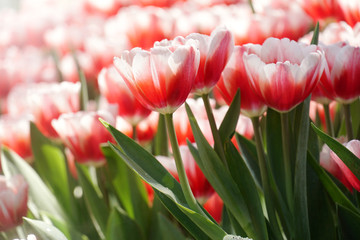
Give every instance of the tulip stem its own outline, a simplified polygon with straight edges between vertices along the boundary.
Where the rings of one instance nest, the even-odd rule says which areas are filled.
[[[216,125],[215,119],[213,114],[212,109],[210,105],[209,96],[208,94],[203,94],[202,97],[206,111],[207,115],[210,125],[214,141],[214,145],[215,151],[219,154],[220,158],[224,161],[225,165],[227,165],[227,163],[225,159],[225,155],[223,145],[220,137],[219,132]]]
[[[271,197],[270,179],[266,162],[263,146],[260,128],[259,117],[252,117],[251,119],[253,124],[254,134],[259,165],[260,169],[262,185],[263,189],[266,208],[269,219],[270,224],[272,229],[277,237],[277,239],[281,239],[281,232],[279,227],[277,223],[278,221],[275,211],[272,196]]]
[[[177,170],[180,182],[181,187],[183,191],[185,198],[190,208],[195,211],[203,215],[204,215],[203,211],[202,210],[197,203],[197,202],[191,190],[189,182],[187,177],[186,174],[181,156],[179,147],[173,122],[173,115],[172,113],[170,114],[165,114],[165,119],[169,137]]]
[[[329,104],[323,104],[325,114],[325,118],[327,130],[329,134],[331,137],[335,137],[333,125],[331,119],[330,113]]]
[[[347,133],[348,141],[352,140],[354,138],[353,134],[353,130],[351,117],[350,108],[350,104],[344,104],[343,107],[344,107],[345,123]]]
[[[248,3],[251,9],[253,14],[255,14],[256,13],[253,5],[252,0],[248,0]]]
[[[132,139],[135,141],[137,141],[137,134],[136,125],[132,125]]]
[[[282,135],[283,158],[284,162],[285,174],[285,180],[286,196],[289,208],[292,213],[293,209],[293,192],[291,163],[289,147],[290,147],[289,142],[290,144],[289,124],[288,113],[280,113],[281,117]]]

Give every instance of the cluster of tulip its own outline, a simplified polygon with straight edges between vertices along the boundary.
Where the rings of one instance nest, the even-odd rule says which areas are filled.
[[[360,80],[360,2],[347,0],[304,0],[240,1],[164,0],[160,1],[82,0],[75,3],[46,0],[23,0],[18,10],[0,10],[0,19],[7,24],[0,26],[0,139],[1,155],[0,196],[0,238],[43,239],[188,239],[352,239],[359,235],[360,213],[358,194],[360,187]]]

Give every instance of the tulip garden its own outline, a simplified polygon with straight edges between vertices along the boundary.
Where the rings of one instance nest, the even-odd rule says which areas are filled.
[[[0,240],[123,240],[212,239],[295,240],[318,239],[343,240],[360,239],[360,22],[360,0],[47,0],[19,0],[0,9]]]

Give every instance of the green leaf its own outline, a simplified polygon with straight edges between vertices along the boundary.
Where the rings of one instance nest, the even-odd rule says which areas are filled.
[[[200,240],[211,239],[217,240],[218,239],[222,239],[226,234],[219,226],[209,220],[205,218],[201,215],[183,206],[184,205],[177,204],[164,194],[155,189],[154,190],[155,192],[164,205],[173,215],[195,238]]]
[[[135,221],[129,217],[126,213],[116,208],[115,208],[111,211],[107,225],[106,238],[108,240],[122,240],[135,239],[139,240],[144,239],[143,233]]]
[[[32,207],[30,209],[35,215],[39,215],[38,211],[43,211],[47,212],[51,214],[57,218],[63,220],[68,220],[62,208],[57,200],[52,193],[41,179],[32,167],[19,156],[14,152],[7,148],[2,145],[1,157],[1,161],[2,169],[5,175],[5,176],[9,177],[17,174],[21,174],[25,179],[29,185],[29,202],[34,203],[30,206],[36,206],[36,208]]]
[[[55,227],[54,226],[49,224],[42,221],[29,219],[24,217],[25,222],[27,222],[32,228],[32,229],[36,231],[36,236],[42,238],[40,239],[53,240],[67,240],[67,239],[63,233]],[[28,231],[31,232],[33,231]]]
[[[158,221],[160,230],[162,235],[162,239],[167,240],[165,239],[180,240],[186,240],[186,238],[181,232],[179,228],[175,226],[173,222],[172,222],[162,214],[160,213],[156,216],[158,216]]]
[[[38,173],[42,178],[52,189],[54,194],[59,201],[62,205],[68,214],[74,213],[73,208],[71,201],[71,196],[68,181],[66,162],[66,160],[61,147],[57,145],[43,135],[38,129],[35,124],[31,122],[30,125],[30,132],[32,149],[34,156],[35,161],[34,162]]]
[[[337,155],[353,173],[359,180],[360,178],[360,159],[356,156],[353,153],[340,143],[334,139],[329,136],[318,128],[313,124],[312,125],[313,128],[317,134],[325,144],[327,144],[331,150],[337,154]]]
[[[80,184],[82,188],[84,193],[85,201],[90,212],[90,216],[99,235],[101,239],[104,239],[106,230],[106,224],[109,214],[109,210],[105,203],[104,199],[98,187],[93,184],[91,180],[88,172],[85,166],[76,165]]]
[[[332,202],[329,196],[323,186],[319,178],[315,172],[312,168],[308,162],[307,167],[307,190],[308,208],[310,231],[311,235],[311,239],[323,239],[336,240],[336,229],[334,219],[332,215],[334,210]],[[314,130],[311,127],[309,130],[309,135],[308,150],[314,158],[317,163],[319,162],[319,149],[318,138]],[[323,229],[327,229],[327,231],[323,231]]]
[[[313,35],[311,42],[311,44],[313,44],[318,45],[319,33],[319,22],[317,22],[317,23],[314,30]]]
[[[350,108],[351,113],[352,125],[354,129],[356,139],[360,139],[360,111],[359,113],[360,105],[360,99],[358,99],[351,103]]]
[[[338,212],[341,229],[341,233],[343,234],[344,239],[358,239],[360,235],[360,215],[340,205],[338,207]]]
[[[66,222],[61,221],[48,214],[41,214],[46,216],[43,218],[46,219],[46,218],[50,219],[53,225],[58,229],[70,240],[89,240],[89,238],[85,235],[79,232],[79,229],[75,229],[75,227],[73,224]]]
[[[308,161],[320,179],[333,201],[342,206],[358,214],[360,214],[359,210],[353,204],[338,187],[333,181],[330,177],[320,165],[316,161],[312,155],[308,151]]]
[[[255,143],[247,139],[243,136],[237,133],[235,133],[236,140],[238,144],[242,155],[257,185],[261,187],[261,177],[260,170],[257,159],[257,152]]]
[[[141,227],[143,232],[146,233],[147,231],[148,220],[150,212],[148,205],[148,199],[146,190],[142,181],[123,161],[120,156],[113,151],[110,146],[103,145],[102,150],[107,161],[109,173],[112,185],[115,191],[115,192],[128,216],[137,222],[137,224]]]
[[[304,102],[297,107],[297,111],[301,112],[300,119],[299,132],[297,142],[297,147],[295,167],[294,184],[294,206],[295,224],[295,228],[296,238],[301,239],[310,239],[310,229],[308,216],[307,193],[307,174],[307,166],[306,162],[308,141],[309,133],[309,108],[311,95]]]
[[[240,90],[238,90],[234,98],[233,99],[231,104],[219,128],[219,133],[221,140],[223,144],[227,139],[231,137],[235,131],[238,121],[240,114],[240,105],[241,101],[240,94]]]
[[[191,127],[196,141],[199,153],[201,163],[200,161],[198,164],[205,176],[212,186],[222,199],[224,203],[229,209],[245,231],[250,236],[254,236],[254,229],[251,223],[249,213],[243,197],[240,192],[235,182],[231,177],[229,172],[224,166],[221,160],[217,154],[207,141],[203,135],[189,106],[186,103],[186,108]]]
[[[265,219],[262,208],[259,195],[257,189],[255,182],[252,176],[243,159],[231,141],[227,141],[225,144],[225,152],[226,158],[230,172],[240,191],[247,205],[252,223],[254,227],[254,239],[268,239],[268,236]]]
[[[226,233],[217,225],[204,216],[194,212],[189,209],[180,185],[176,180],[152,155],[131,139],[117,130],[117,129],[102,120],[101,120],[104,125],[110,132],[121,148],[122,149],[117,148],[114,144],[109,143],[111,148],[124,160],[126,164],[142,178],[152,186],[159,196],[166,197],[168,204],[174,203],[176,207],[184,213],[186,217],[182,214],[179,222],[183,224],[188,224],[192,226],[184,226],[193,228],[195,223],[197,228],[206,229],[210,229],[212,230],[205,233],[217,240],[221,234],[223,237]],[[173,215],[176,208],[171,208],[171,212]],[[186,218],[190,218],[192,222],[191,225]],[[168,206],[166,206],[169,210]]]
[[[266,116],[266,131],[267,153],[272,172],[275,179],[276,184],[283,197],[287,196],[286,195],[285,184],[285,173],[283,157],[282,137],[281,122],[281,118],[279,113],[272,109],[268,108]]]

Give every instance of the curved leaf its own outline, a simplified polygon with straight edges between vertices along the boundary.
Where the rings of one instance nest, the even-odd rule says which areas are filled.
[[[229,209],[245,231],[249,236],[254,236],[254,231],[253,226],[251,223],[249,213],[247,207],[241,194],[236,184],[232,178],[229,172],[225,167],[217,154],[207,141],[201,131],[189,106],[186,103],[186,108],[191,127],[197,144],[198,149],[201,162],[198,164],[200,168],[203,167],[202,171],[212,186],[222,199],[224,203]]]
[[[141,230],[135,221],[133,220],[122,211],[116,208],[115,208],[111,211],[107,225],[106,238],[108,240],[122,240],[135,239],[140,240],[144,239],[143,234]]]
[[[63,233],[55,227],[54,226],[49,224],[42,221],[29,219],[24,217],[25,222],[26,222],[37,232],[37,236],[47,240],[67,240],[67,239]]]
[[[322,131],[318,128],[312,123],[311,125],[319,137],[320,137],[322,141],[328,145],[331,150],[337,154],[337,155],[353,173],[359,180],[360,178],[360,159],[356,156],[353,153],[340,143]]]
[[[106,122],[101,120],[105,127],[107,128],[121,148],[121,149],[109,142],[110,147],[122,158],[129,167],[154,188],[154,190],[160,192],[159,196],[163,195],[172,200],[167,202],[171,205],[171,201],[176,204],[176,207],[180,209],[192,222],[190,227],[194,228],[194,222],[197,226],[196,229],[212,229],[213,231],[204,232],[212,238],[216,239],[220,236],[225,236],[226,234],[219,226],[204,216],[194,212],[190,209],[189,209],[180,185],[176,180],[156,159],[156,158],[131,139]],[[189,224],[185,218],[178,220],[183,224]]]
[[[240,114],[240,107],[241,101],[240,94],[240,90],[238,90],[235,96],[232,101],[231,105],[226,113],[224,118],[219,128],[219,134],[221,138],[222,143],[224,143],[226,139],[230,138],[233,134],[235,131],[238,121]]]

